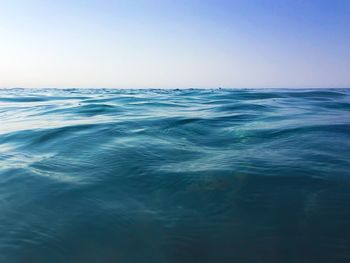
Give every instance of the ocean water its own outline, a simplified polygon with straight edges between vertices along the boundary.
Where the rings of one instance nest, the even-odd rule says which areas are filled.
[[[281,90],[107,90],[51,89],[41,90],[19,89],[0,89],[0,263],[76,263],[115,263],[260,262],[278,263],[299,262],[350,262],[350,89]]]

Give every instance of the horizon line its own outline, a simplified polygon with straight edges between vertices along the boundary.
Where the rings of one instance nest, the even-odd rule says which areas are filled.
[[[6,90],[15,89],[39,89],[37,90],[50,89],[64,90],[75,89],[97,90],[99,89],[104,90],[102,89],[109,90],[255,90],[262,89],[260,90],[273,89],[297,90],[308,89],[350,89],[350,86],[342,87],[320,87],[314,86],[308,87],[296,86],[272,87],[228,87],[224,86],[212,87],[190,87],[192,86],[186,87],[90,87],[86,86],[82,87],[67,86],[55,87],[50,86],[46,87],[25,87],[16,86],[12,87],[0,87],[1,90],[8,89]]]

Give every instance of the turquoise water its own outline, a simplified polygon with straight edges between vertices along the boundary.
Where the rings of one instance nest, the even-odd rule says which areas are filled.
[[[214,262],[350,262],[350,90],[144,90],[44,90],[10,89],[0,91],[0,263],[83,262],[161,263]]]

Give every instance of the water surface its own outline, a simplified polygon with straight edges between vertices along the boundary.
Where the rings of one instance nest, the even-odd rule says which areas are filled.
[[[350,262],[350,90],[189,90],[53,90],[8,89],[0,91],[0,263],[92,262],[153,263],[222,262]]]

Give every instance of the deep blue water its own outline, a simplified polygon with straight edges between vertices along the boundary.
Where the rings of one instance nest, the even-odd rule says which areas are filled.
[[[0,91],[0,263],[66,263],[75,262],[122,263],[253,262],[285,263],[292,262],[350,262],[350,90],[92,90],[43,90],[12,89]]]

